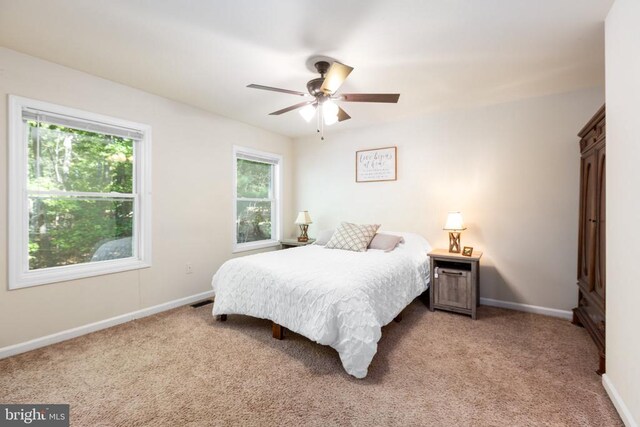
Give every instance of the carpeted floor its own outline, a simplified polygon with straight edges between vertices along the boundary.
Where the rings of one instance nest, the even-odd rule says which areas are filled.
[[[559,319],[481,306],[478,320],[445,312],[431,313],[417,300],[405,310],[403,322],[387,325],[366,379],[358,380],[345,373],[334,350],[288,332],[285,341],[272,340],[269,321],[231,315],[226,323],[214,322],[209,305],[198,308],[184,307],[0,361],[0,403],[70,403],[72,425],[85,426],[314,425],[514,426],[547,425],[618,426],[622,424],[594,371],[597,365],[597,351],[584,330]]]

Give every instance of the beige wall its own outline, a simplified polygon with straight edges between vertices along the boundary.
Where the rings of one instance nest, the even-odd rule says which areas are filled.
[[[216,269],[231,256],[232,229],[232,145],[237,144],[282,154],[284,158],[284,226],[293,222],[291,195],[292,160],[290,139],[137,90],[12,51],[0,47],[0,166],[0,247],[3,251],[0,257],[0,348],[53,333],[210,290],[210,280]],[[6,284],[7,274],[7,94],[14,94],[152,125],[153,255],[153,266],[147,269],[9,291]],[[189,261],[193,266],[193,274],[185,275],[185,265]]]
[[[482,297],[565,310],[571,309],[577,302],[576,276],[579,166],[578,131],[604,102],[603,89],[599,88],[488,107],[428,116],[365,129],[342,132],[329,132],[324,143],[315,136],[294,141],[296,168],[294,198],[297,209],[308,209],[314,221],[309,233],[314,236],[317,230],[335,227],[341,221],[383,224],[383,229],[419,232],[428,238],[434,247],[448,247],[448,236],[442,229],[448,210],[461,210],[469,229],[462,234],[462,244],[482,250],[481,293]],[[355,150],[387,146],[398,146],[398,182],[354,183]],[[393,108],[393,106],[373,106],[370,108]]]
[[[607,220],[606,224],[607,244],[607,284],[606,319],[607,323],[606,354],[607,378],[617,391],[632,420],[629,425],[640,423],[640,325],[640,285],[635,267],[638,263],[638,254],[633,245],[640,237],[638,222],[640,214],[640,4],[637,0],[616,0],[606,19],[606,91],[607,113]]]

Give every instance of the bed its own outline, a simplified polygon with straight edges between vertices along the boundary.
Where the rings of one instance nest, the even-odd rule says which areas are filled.
[[[404,242],[391,252],[370,249],[365,252],[353,252],[314,245],[264,253],[232,259],[224,263],[213,277],[212,284],[215,296],[212,315],[224,318],[229,314],[239,314],[272,320],[274,327],[284,327],[321,344],[330,346],[338,351],[344,370],[357,378],[364,378],[377,349],[382,327],[398,316],[407,305],[428,288],[429,281],[427,252],[431,249],[429,243],[421,236],[411,233],[392,233],[404,236]]]

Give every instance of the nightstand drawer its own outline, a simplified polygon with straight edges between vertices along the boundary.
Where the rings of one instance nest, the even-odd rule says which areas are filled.
[[[440,267],[437,271],[437,276],[435,286],[435,304],[440,305],[465,309],[472,309],[472,293],[471,272],[464,270]]]

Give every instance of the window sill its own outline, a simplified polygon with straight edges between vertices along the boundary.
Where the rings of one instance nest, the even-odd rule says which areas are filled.
[[[9,284],[9,290],[13,290],[54,283],[86,278],[115,273],[152,267],[150,263],[143,260],[132,258],[113,260],[67,266],[55,267],[23,273],[19,273],[10,279]]]
[[[238,253],[250,251],[267,248],[280,246],[280,242],[277,240],[269,240],[265,241],[254,242],[241,244],[235,244],[233,248],[232,253]]]

